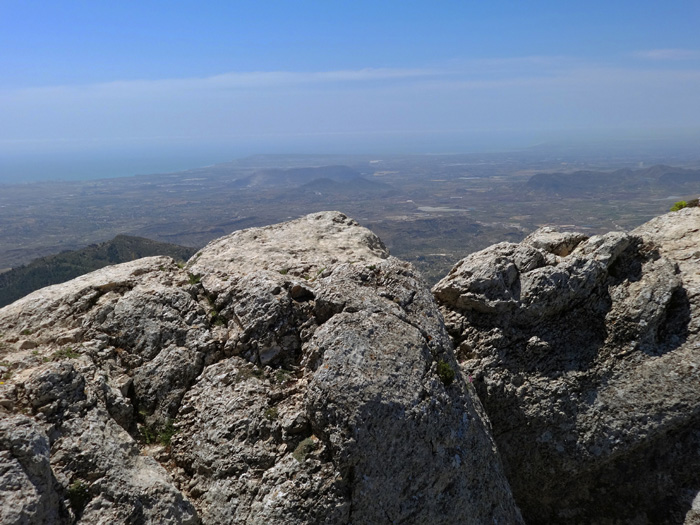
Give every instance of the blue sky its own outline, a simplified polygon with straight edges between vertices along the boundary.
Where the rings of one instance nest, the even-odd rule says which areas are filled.
[[[474,149],[453,137],[489,137],[491,149],[515,136],[523,145],[568,134],[665,134],[700,127],[700,1],[523,2],[389,1],[143,1],[0,0],[0,155],[61,153],[101,149],[115,152],[172,146],[178,150],[216,145],[222,154],[364,150],[438,151],[444,137],[445,150]]]

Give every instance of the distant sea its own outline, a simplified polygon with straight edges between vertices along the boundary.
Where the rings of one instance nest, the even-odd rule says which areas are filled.
[[[608,153],[617,158],[623,153],[642,161],[658,153],[669,154],[672,158],[691,157],[697,160],[700,143],[700,130],[680,136],[634,137],[611,133],[596,135],[574,132],[527,132],[523,131],[453,132],[322,133],[279,136],[237,137],[225,139],[137,139],[87,142],[55,141],[48,143],[0,142],[0,183],[25,183],[50,180],[88,180],[180,171],[225,162],[257,154],[342,154],[385,155],[501,152],[532,148],[554,152],[570,156]]]
[[[84,143],[18,144],[0,143],[0,183],[24,183],[49,180],[87,180],[179,171],[225,162],[255,154],[420,154],[465,153],[488,149],[502,150],[532,143],[530,136],[525,140],[514,140],[510,137],[499,136],[497,141],[492,137],[470,134],[436,133],[375,133],[371,134],[314,134],[289,137],[262,137],[238,138],[234,140],[196,141],[178,140],[174,142],[130,140],[110,143]]]
[[[11,184],[53,180],[88,180],[180,171],[192,168],[230,161],[248,153],[246,152],[213,150],[208,148],[185,149],[175,148],[156,148],[145,152],[141,147],[121,150],[83,151],[65,151],[0,153],[0,184]]]

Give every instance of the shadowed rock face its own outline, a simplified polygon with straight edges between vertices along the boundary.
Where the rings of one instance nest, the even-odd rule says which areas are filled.
[[[474,383],[490,419],[516,500],[529,523],[699,523],[700,519],[694,504],[700,485],[700,209],[693,208],[659,217],[628,234],[616,232],[592,238],[545,229],[537,231],[519,244],[502,243],[464,258],[433,290],[453,340],[464,372],[474,375]]]
[[[167,257],[152,257],[104,269],[63,284],[41,290],[0,310],[2,384],[0,391],[0,500],[0,521],[16,523],[200,523],[521,523],[481,407],[455,361],[452,344],[430,292],[411,266],[389,256],[380,239],[340,213],[325,212],[280,225],[241,231],[211,243],[181,268]]]

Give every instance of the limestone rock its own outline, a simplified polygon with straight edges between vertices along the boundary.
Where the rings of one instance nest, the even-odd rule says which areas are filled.
[[[527,523],[680,523],[697,512],[690,507],[700,487],[700,211],[692,208],[656,218],[628,234],[618,232],[590,238],[540,229],[519,244],[502,243],[464,258],[433,290],[455,343],[463,370],[474,377],[474,383],[490,419],[514,494]]]
[[[68,515],[58,491],[59,486],[51,470],[49,456],[50,450],[48,438],[37,423],[30,418],[22,415],[17,415],[0,419],[0,503],[0,522],[9,524],[58,523],[67,521]]]
[[[308,215],[300,219],[277,225],[238,231],[212,242],[193,256],[188,265],[195,274],[204,270],[245,274],[266,270],[310,278],[314,277],[328,266],[341,262],[355,263],[375,261],[389,257],[387,249],[378,237],[343,214],[323,212]]]
[[[527,244],[545,252],[553,254],[557,256],[564,257],[568,255],[583,241],[587,239],[587,235],[573,232],[561,232],[549,227],[543,227],[528,236],[523,240],[523,244]]]
[[[237,232],[202,249],[182,269],[166,257],[148,258],[104,269],[63,284],[41,290],[0,310],[0,356],[3,378],[0,388],[0,425],[19,429],[0,439],[0,494],[10,502],[0,512],[11,522],[96,523],[521,523],[481,406],[457,366],[451,342],[430,292],[412,267],[389,256],[378,237],[340,213],[326,211],[280,225]]]

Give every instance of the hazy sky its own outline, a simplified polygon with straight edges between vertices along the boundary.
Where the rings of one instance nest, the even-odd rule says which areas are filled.
[[[324,150],[401,148],[402,141],[418,152],[440,149],[441,136],[455,150],[448,136],[520,137],[533,142],[569,132],[638,132],[652,134],[700,126],[700,3],[696,1],[478,1],[232,1],[0,0],[0,154],[42,153],[165,146],[240,145],[240,151],[279,152]]]

